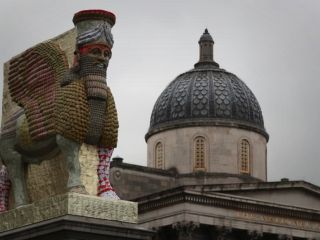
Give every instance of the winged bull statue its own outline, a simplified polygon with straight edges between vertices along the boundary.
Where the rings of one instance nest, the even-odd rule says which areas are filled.
[[[77,31],[76,46],[73,65],[69,70],[66,56],[59,46],[50,41],[39,44],[23,53],[10,61],[8,80],[8,85],[11,98],[21,107],[18,111],[11,115],[2,127],[0,142],[0,156],[7,169],[13,192],[16,207],[27,204],[28,202],[24,169],[24,164],[38,163],[61,152],[65,157],[68,175],[67,190],[73,192],[86,193],[80,178],[79,150],[82,143],[93,145],[97,146],[99,161],[97,172],[99,181],[98,192],[99,196],[115,199],[119,199],[109,183],[108,174],[111,155],[117,144],[118,122],[114,99],[106,81],[106,72],[111,55],[111,49],[113,45],[113,38],[110,30],[115,23],[115,15],[110,12],[102,10],[84,10],[75,14],[73,20]]]

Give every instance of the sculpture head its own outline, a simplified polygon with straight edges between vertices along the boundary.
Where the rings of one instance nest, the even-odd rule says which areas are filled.
[[[113,37],[111,31],[112,26],[115,24],[115,16],[113,13],[103,10],[86,10],[78,12],[74,16],[73,21],[76,27],[77,32],[74,68],[80,78],[84,80],[86,84],[87,95],[88,99],[97,99],[106,100],[107,95],[106,72],[111,55],[111,51],[113,44]]]
[[[111,31],[111,29],[115,22],[115,15],[110,12],[102,10],[87,10],[78,12],[74,16],[73,21],[76,27],[78,35],[76,41],[76,51],[75,64],[79,65],[80,71],[80,76],[85,77],[89,75],[97,75],[105,77],[108,64],[111,57],[111,51],[113,44],[113,37]]]

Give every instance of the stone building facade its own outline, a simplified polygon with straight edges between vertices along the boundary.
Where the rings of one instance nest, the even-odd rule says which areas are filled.
[[[169,84],[156,101],[151,117],[149,129],[145,137],[148,146],[147,167],[124,163],[122,158],[114,158],[110,176],[112,184],[122,199],[137,201],[139,205],[139,223],[141,227],[156,231],[156,239],[210,239],[215,240],[230,239],[320,239],[320,188],[308,182],[283,179],[278,182],[267,182],[267,144],[269,136],[265,129],[261,109],[257,100],[246,84],[235,75],[223,69],[214,61],[213,54],[214,41],[206,29],[199,41],[200,59],[191,70],[181,74]]]

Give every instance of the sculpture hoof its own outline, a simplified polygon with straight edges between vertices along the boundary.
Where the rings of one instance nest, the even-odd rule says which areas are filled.
[[[99,195],[100,197],[110,200],[120,200],[120,199],[116,193],[112,190],[110,190],[105,192],[104,192]]]

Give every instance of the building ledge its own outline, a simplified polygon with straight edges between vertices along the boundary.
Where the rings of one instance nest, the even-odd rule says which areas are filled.
[[[252,212],[279,216],[316,221],[320,221],[320,211],[316,210],[298,207],[290,206],[282,204],[274,203],[243,197],[220,193],[206,193],[189,190],[185,187],[180,187],[171,189],[153,194],[148,196],[135,199],[139,205],[139,215],[150,211],[159,210],[176,204],[185,203],[191,203],[199,205],[215,206],[217,207],[234,209],[239,210],[244,210],[248,212]]]

